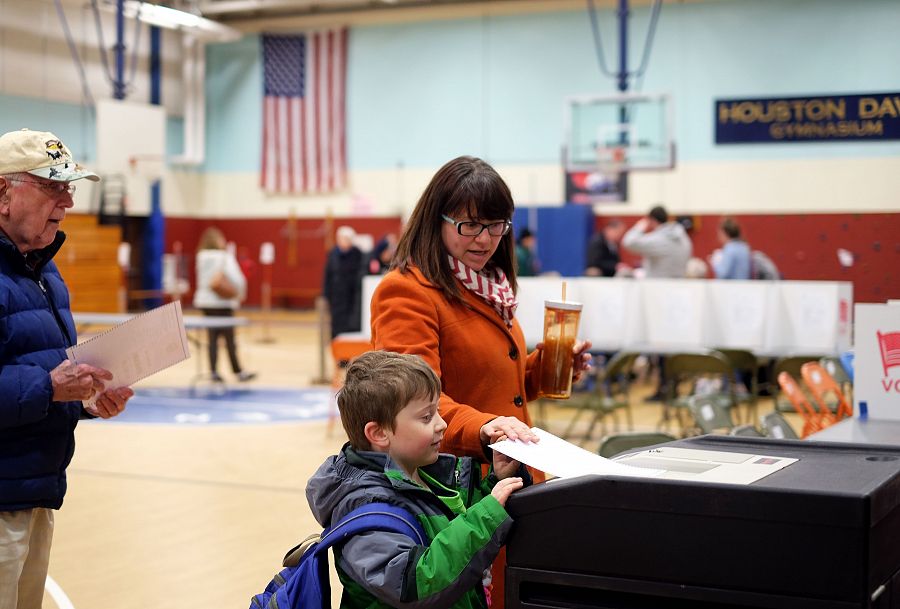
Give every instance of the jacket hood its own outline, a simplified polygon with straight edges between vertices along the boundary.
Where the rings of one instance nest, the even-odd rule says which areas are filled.
[[[395,461],[388,454],[356,450],[347,442],[338,455],[330,456],[309,480],[306,489],[307,499],[314,517],[324,527],[329,526],[333,520],[366,503],[384,502],[409,508],[401,498],[409,493],[415,494],[424,493],[429,497],[434,496],[410,480]],[[480,468],[468,458],[459,458],[449,454],[441,454],[434,463],[420,469],[445,487],[469,486],[480,480]],[[435,500],[439,510],[446,509],[440,501]]]
[[[394,496],[393,485],[384,473],[386,469],[399,469],[387,454],[355,450],[347,443],[339,454],[329,457],[309,480],[306,489],[307,500],[315,518],[324,527],[329,526],[336,508],[349,502],[355,506],[376,501],[385,501]]]

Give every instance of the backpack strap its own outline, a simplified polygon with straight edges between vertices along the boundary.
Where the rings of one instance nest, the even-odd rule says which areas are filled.
[[[298,564],[306,552],[312,548],[313,552],[318,554],[358,533],[374,530],[394,532],[405,534],[420,545],[428,546],[428,538],[416,517],[404,508],[381,502],[376,502],[361,506],[346,515],[338,522],[318,534],[310,535],[286,554],[283,560],[283,567],[292,567]]]
[[[428,539],[423,528],[415,516],[403,508],[385,503],[376,502],[364,505],[347,514],[338,522],[322,532],[320,542],[316,548],[317,552],[347,540],[350,537],[359,533],[374,530],[387,531],[401,533],[408,536],[419,545],[427,545]]]

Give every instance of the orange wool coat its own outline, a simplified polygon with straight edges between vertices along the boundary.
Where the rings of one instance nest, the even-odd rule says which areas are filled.
[[[509,329],[494,308],[481,298],[460,285],[465,304],[451,304],[439,289],[429,282],[415,266],[406,274],[393,270],[385,276],[374,292],[371,303],[371,333],[374,348],[420,355],[441,378],[443,392],[440,401],[440,413],[448,424],[441,451],[459,455],[466,455],[485,461],[485,452],[480,440],[480,428],[496,416],[513,416],[532,426],[526,403],[535,397],[538,379],[537,352],[527,356],[524,336],[517,321]]]

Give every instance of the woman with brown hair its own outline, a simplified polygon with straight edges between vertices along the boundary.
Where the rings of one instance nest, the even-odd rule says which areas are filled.
[[[448,424],[440,450],[485,462],[486,446],[502,436],[534,442],[527,402],[536,397],[541,349],[528,354],[523,333],[515,317],[517,287],[514,243],[510,230],[514,204],[509,188],[493,168],[481,159],[464,156],[448,162],[436,173],[422,195],[400,238],[391,271],[382,279],[371,299],[371,337],[375,348],[422,356],[441,378],[440,414]],[[579,342],[573,348],[574,374],[578,375],[590,365],[589,342]],[[494,566],[493,607],[502,606],[504,554]],[[536,482],[544,477],[536,471]]]

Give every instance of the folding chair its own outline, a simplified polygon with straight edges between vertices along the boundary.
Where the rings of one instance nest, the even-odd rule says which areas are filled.
[[[733,407],[735,402],[733,369],[728,359],[719,351],[711,350],[705,353],[677,353],[666,357],[665,364],[666,376],[668,383],[666,398],[664,402],[662,417],[658,424],[658,430],[668,429],[673,418],[677,421],[682,431],[686,431],[681,412],[687,408],[687,397],[679,394],[679,389],[685,382],[689,382],[691,387],[689,395],[693,394],[697,379],[704,378],[712,380],[719,379],[723,384],[723,390],[714,394],[728,407]]]
[[[824,429],[827,425],[822,412],[816,410],[809,402],[806,396],[794,378],[787,372],[782,372],[778,375],[777,379],[782,391],[787,397],[794,410],[803,418],[804,422],[800,437],[805,438],[811,434]]]
[[[337,393],[344,381],[346,365],[357,356],[372,349],[371,341],[359,333],[348,333],[335,336],[331,342],[331,349],[333,361],[333,372],[331,382],[332,391]],[[339,417],[336,401],[332,398],[333,403],[329,413],[326,430],[326,435],[331,437],[335,422]]]
[[[570,406],[578,408],[561,437],[568,439],[571,436],[577,422],[584,413],[593,414],[583,438],[584,442],[590,440],[595,427],[600,422],[602,435],[606,435],[604,420],[610,414],[614,420],[614,426],[617,432],[619,427],[617,410],[625,410],[629,430],[633,428],[630,394],[630,374],[638,353],[619,352],[603,366],[597,368],[593,390],[581,393],[573,393],[569,400],[559,405],[566,407]]]
[[[603,457],[609,458],[631,449],[655,445],[676,440],[676,438],[670,434],[659,432],[624,432],[605,436],[602,440],[598,449],[598,454]]]
[[[781,372],[787,372],[794,379],[801,379],[801,368],[803,364],[812,361],[818,361],[822,355],[796,355],[777,359],[774,364],[772,378],[777,380]],[[794,412],[794,407],[790,401],[783,396],[777,395],[778,391],[771,391],[775,397],[775,409],[780,412]]]
[[[735,373],[735,397],[737,404],[745,404],[747,413],[744,420],[751,422],[756,420],[759,394],[759,384],[758,380],[759,362],[755,354],[748,350],[730,349],[715,349],[727,357]],[[738,372],[744,372],[747,380],[746,387],[739,384]]]
[[[774,411],[764,415],[761,419],[762,427],[767,437],[779,439],[799,439],[793,428],[780,412]]]
[[[703,434],[711,434],[721,430],[728,432],[735,427],[731,413],[731,408],[725,404],[715,395],[692,395],[688,400],[688,409],[693,417],[697,427]]]
[[[745,424],[743,425],[739,425],[733,428],[728,434],[732,436],[755,437],[764,437],[764,434],[757,429],[753,424]]]
[[[853,382],[851,377],[840,357],[829,356],[820,359],[819,363],[840,387],[841,391],[849,404],[853,404]]]
[[[808,362],[801,367],[801,374],[825,420],[833,423],[848,417],[852,417],[852,407],[845,397],[836,381],[818,362]],[[829,398],[833,398],[836,405],[833,409]]]

